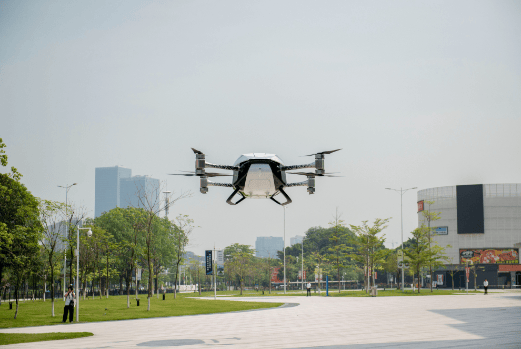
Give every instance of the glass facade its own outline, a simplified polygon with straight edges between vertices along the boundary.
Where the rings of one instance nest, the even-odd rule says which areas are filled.
[[[284,242],[282,237],[275,237],[269,236],[271,237],[258,237],[255,244],[256,256],[264,258],[270,257],[271,258],[277,258],[277,252],[283,250],[284,246]]]
[[[95,169],[95,217],[100,216],[103,212],[107,212],[116,207],[121,207],[120,202],[120,182],[122,178],[130,178],[132,173],[131,169],[125,168],[118,166],[112,167],[103,167]]]
[[[95,218],[116,207],[144,207],[144,201],[147,207],[153,207],[160,204],[160,180],[144,176],[132,176],[132,170],[124,167],[116,166],[114,167],[104,167],[95,169]]]

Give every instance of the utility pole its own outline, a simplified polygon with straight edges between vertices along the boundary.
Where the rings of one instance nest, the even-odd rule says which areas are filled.
[[[165,191],[163,192],[165,195],[165,217],[168,218],[169,210],[169,200],[168,195],[172,192],[170,191]]]

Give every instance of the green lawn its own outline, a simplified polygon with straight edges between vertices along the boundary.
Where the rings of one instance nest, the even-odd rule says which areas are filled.
[[[21,333],[0,333],[0,345],[3,345],[44,341],[54,340],[78,338],[92,336],[93,334],[89,332],[53,332],[51,333],[39,333],[35,334]]]
[[[282,305],[282,303],[239,302],[204,300],[187,298],[196,295],[191,293],[189,294],[178,294],[177,299],[173,299],[173,294],[167,294],[165,301],[154,296],[151,300],[151,311],[147,311],[147,300],[144,294],[140,300],[140,307],[136,306],[136,300],[131,297],[131,306],[127,309],[126,296],[111,296],[107,299],[94,299],[80,300],[80,322],[106,321],[117,320],[174,316],[217,313],[275,307]],[[60,324],[62,320],[64,301],[58,299],[55,303],[55,317],[51,317],[51,301],[34,301],[20,302],[18,317],[14,321],[15,303],[10,311],[8,302],[2,302],[0,309],[0,328],[35,326]]]

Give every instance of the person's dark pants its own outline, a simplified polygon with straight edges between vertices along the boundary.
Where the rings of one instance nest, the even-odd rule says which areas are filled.
[[[487,291],[488,287],[484,287],[484,294],[487,294]]]
[[[73,321],[74,313],[74,306],[66,306],[64,307],[63,322],[66,322],[67,318],[67,314],[69,314],[69,321],[71,322]]]
[[[311,292],[310,288],[307,288],[307,296],[311,296]]]

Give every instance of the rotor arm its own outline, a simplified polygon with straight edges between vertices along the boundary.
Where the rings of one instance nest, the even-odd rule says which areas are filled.
[[[224,165],[220,165],[211,163],[205,162],[205,167],[208,168],[213,168],[227,170],[231,170],[235,171],[239,170],[239,167],[235,166]]]
[[[281,171],[287,171],[300,169],[311,168],[315,168],[315,162],[312,162],[314,163],[300,165],[284,166],[281,167]]]
[[[232,187],[233,189],[233,184],[229,183],[219,183],[208,181],[207,182],[207,186],[225,187]]]
[[[290,183],[285,186],[287,187],[293,187],[304,186],[308,186],[308,181],[302,181],[304,182]]]

